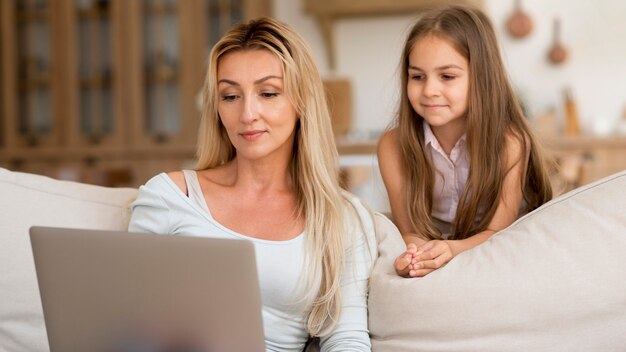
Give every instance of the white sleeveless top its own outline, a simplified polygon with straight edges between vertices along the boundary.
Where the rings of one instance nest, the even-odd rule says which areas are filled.
[[[310,302],[297,301],[302,295],[298,283],[305,270],[304,265],[306,232],[286,241],[274,241],[252,238],[228,229],[213,218],[204,197],[195,171],[184,170],[188,196],[184,193],[167,174],[162,173],[154,177],[139,189],[139,194],[132,206],[132,215],[129,226],[129,231],[161,234],[184,235],[242,239],[250,240],[254,244],[259,282],[261,290],[262,310],[266,347],[267,351],[301,351],[308,338],[306,322]],[[364,224],[364,231],[357,231],[356,241],[348,248],[353,255],[347,256],[344,271],[341,276],[342,298],[342,312],[335,330],[321,339],[321,344],[333,351],[353,350],[358,351],[370,351],[367,323],[367,285],[375,253],[376,243],[373,224],[368,212],[356,197],[350,199]],[[359,229],[361,225],[354,224],[353,228]]]

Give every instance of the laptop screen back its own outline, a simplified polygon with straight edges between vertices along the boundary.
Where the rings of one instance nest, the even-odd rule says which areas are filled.
[[[92,351],[96,352],[173,351],[179,352],[264,351],[264,342],[259,289],[253,245],[250,241],[177,236],[170,236],[108,231],[34,227],[30,229],[32,246],[51,352]]]

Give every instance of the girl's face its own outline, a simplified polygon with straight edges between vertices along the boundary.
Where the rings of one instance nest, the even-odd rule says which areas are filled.
[[[429,35],[416,41],[409,55],[407,94],[413,109],[424,118],[434,131],[453,128],[465,130],[465,120],[468,104],[469,76],[469,63],[448,41],[432,35]]]
[[[253,160],[279,154],[289,157],[292,152],[297,118],[295,109],[287,97],[284,85],[282,63],[276,55],[267,50],[246,50],[229,53],[219,59],[217,71],[218,91],[218,113],[232,143],[237,151],[238,157]]]

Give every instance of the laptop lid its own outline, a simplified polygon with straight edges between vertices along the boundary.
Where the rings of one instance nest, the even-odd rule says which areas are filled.
[[[251,241],[106,231],[40,227],[31,227],[30,235],[49,343],[51,352],[93,351],[98,352],[128,352],[265,351],[260,296],[253,245]]]

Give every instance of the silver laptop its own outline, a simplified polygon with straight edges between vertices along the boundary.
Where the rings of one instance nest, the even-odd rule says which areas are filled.
[[[253,245],[250,241],[142,234],[122,232],[40,227],[32,227],[30,234],[49,343],[51,352],[199,352],[264,351],[264,342],[260,296]]]

